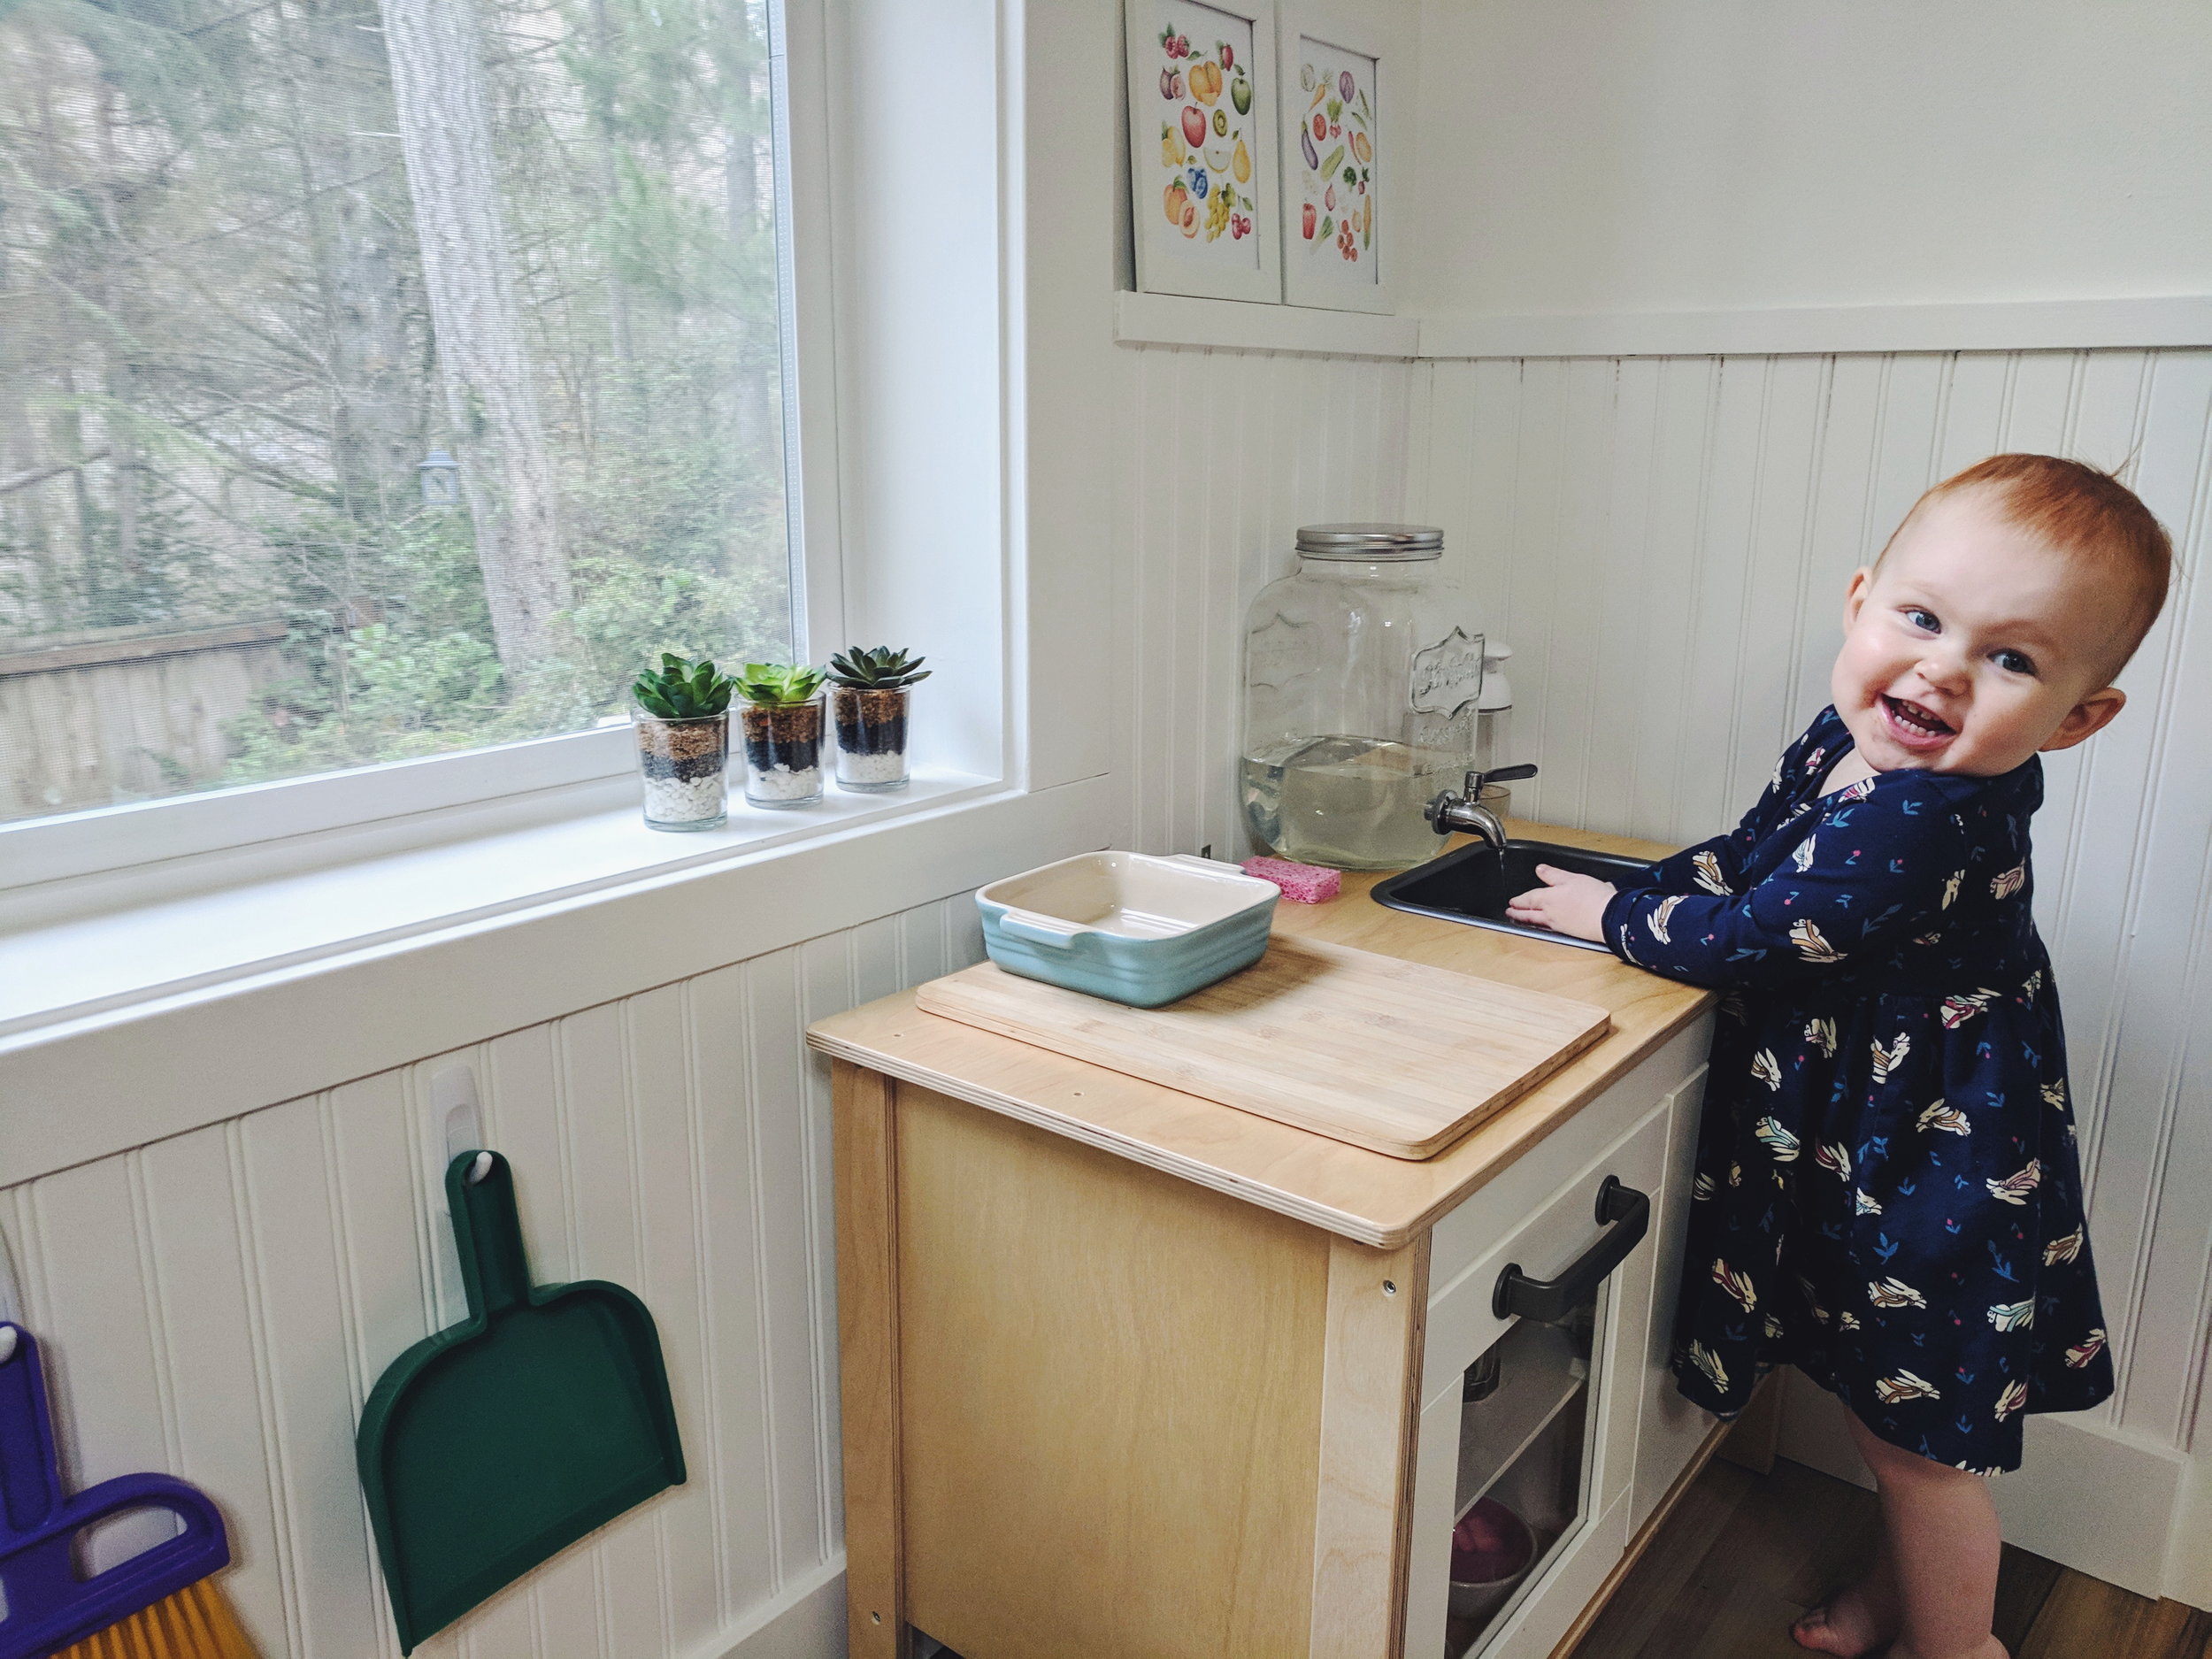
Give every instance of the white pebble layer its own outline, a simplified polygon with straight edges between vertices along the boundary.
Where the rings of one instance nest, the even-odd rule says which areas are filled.
[[[657,823],[685,824],[712,820],[726,816],[725,779],[718,772],[690,780],[648,778],[644,780],[644,811],[648,820]]]
[[[780,765],[764,772],[748,767],[746,797],[756,802],[797,802],[810,800],[820,795],[822,787],[821,771],[818,765],[800,771]]]
[[[874,754],[855,753],[841,750],[837,757],[837,776],[841,782],[876,784],[901,781],[906,775],[906,762],[903,753],[889,752]]]

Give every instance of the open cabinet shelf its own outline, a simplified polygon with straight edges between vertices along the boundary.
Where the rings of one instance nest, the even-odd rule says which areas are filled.
[[[1572,1340],[1563,1329],[1524,1320],[1500,1341],[1501,1381],[1493,1394],[1464,1405],[1453,1517],[1455,1525],[1490,1491],[1499,1479],[1581,1394],[1588,1378],[1588,1365],[1575,1354]]]

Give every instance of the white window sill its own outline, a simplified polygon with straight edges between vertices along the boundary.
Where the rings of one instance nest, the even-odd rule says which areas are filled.
[[[830,840],[989,795],[1000,787],[993,780],[943,770],[918,769],[910,787],[889,795],[846,794],[831,786],[817,805],[775,811],[748,807],[733,788],[728,824],[714,831],[676,834],[644,827],[634,776],[576,787],[536,805],[537,813],[565,812],[534,823],[528,805],[511,805],[471,833],[396,851],[362,844],[238,849],[196,871],[142,871],[137,885],[78,893],[65,903],[27,895],[0,931],[0,1046],[65,1025],[199,990],[572,899]]]

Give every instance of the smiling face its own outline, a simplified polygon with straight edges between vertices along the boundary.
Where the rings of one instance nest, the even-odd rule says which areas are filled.
[[[2114,718],[2125,695],[2102,683],[2110,664],[2126,655],[2131,611],[2119,583],[2098,580],[2081,559],[2065,556],[2006,520],[1987,488],[1975,487],[1931,500],[1899,531],[1876,568],[1855,573],[1846,601],[1846,640],[1832,674],[1832,697],[1866,763],[1878,772],[1909,768],[1985,778],[2009,772],[2037,752],[2078,744]]]

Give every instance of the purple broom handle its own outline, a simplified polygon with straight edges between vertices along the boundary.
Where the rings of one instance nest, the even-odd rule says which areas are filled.
[[[0,1659],[41,1659],[139,1612],[227,1564],[229,1554],[224,1525],[215,1505],[196,1489],[166,1474],[145,1473],[119,1476],[66,1497],[62,1494],[47,1395],[35,1339],[19,1325],[0,1321],[0,1587],[4,1589],[7,1617],[0,1621]],[[181,1520],[183,1532],[87,1579],[80,1579],[73,1558],[76,1534],[96,1522],[141,1508],[165,1510]]]

